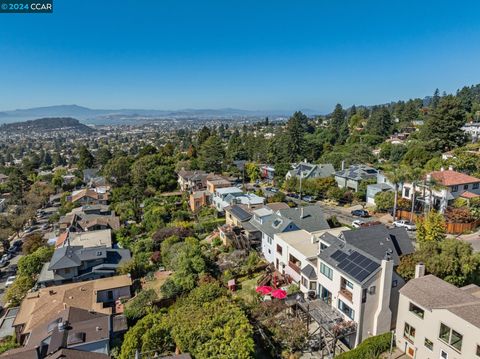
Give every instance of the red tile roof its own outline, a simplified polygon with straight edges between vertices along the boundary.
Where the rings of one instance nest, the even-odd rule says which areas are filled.
[[[466,191],[461,194],[461,197],[469,199],[474,198],[480,197],[480,195],[478,194],[473,193],[468,191]]]
[[[480,179],[475,177],[464,174],[456,171],[450,170],[445,170],[443,171],[437,171],[431,172],[431,177],[435,180],[440,184],[446,186],[460,185],[465,184],[480,182]]]

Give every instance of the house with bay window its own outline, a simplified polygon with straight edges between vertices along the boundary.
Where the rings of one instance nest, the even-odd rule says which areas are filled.
[[[480,287],[476,285],[470,285],[459,288],[432,275],[424,275],[425,268],[420,263],[416,270],[416,278],[408,282],[400,291],[400,299],[398,309],[398,316],[396,328],[396,346],[403,351],[409,358],[441,359],[480,358]]]
[[[309,297],[322,302],[342,314],[344,320],[356,323],[356,333],[348,339],[349,346],[354,347],[368,337],[390,331],[395,327],[399,290],[406,283],[395,271],[402,255],[413,253],[414,249],[405,229],[401,228],[388,229],[383,224],[352,230],[341,228],[324,230],[311,233],[304,230],[275,234],[273,244],[275,249],[273,262],[278,271],[289,275]]]

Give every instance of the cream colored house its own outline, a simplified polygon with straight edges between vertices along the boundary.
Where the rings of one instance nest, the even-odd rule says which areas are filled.
[[[401,254],[413,253],[413,248],[405,229],[389,229],[382,225],[353,230],[342,228],[330,229],[314,232],[298,230],[275,234],[273,244],[274,257],[271,261],[279,272],[289,275],[293,281],[299,284],[301,291],[325,303],[346,321],[355,323],[355,334],[347,338],[349,346],[353,348],[369,337],[387,332],[393,329],[395,325],[399,293],[404,281],[395,271]]]
[[[400,291],[396,331],[396,346],[406,353],[409,358],[430,359],[471,359],[480,358],[480,287],[473,285],[459,288],[432,275],[424,275],[424,265],[417,265],[416,278],[407,283]]]

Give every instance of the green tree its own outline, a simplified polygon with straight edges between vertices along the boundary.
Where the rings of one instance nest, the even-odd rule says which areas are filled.
[[[103,170],[103,173],[108,181],[114,184],[119,187],[129,183],[130,175],[131,159],[125,156],[119,156],[121,157],[116,157],[110,160],[105,166]]]
[[[79,159],[77,163],[79,169],[82,170],[87,168],[91,168],[94,165],[95,159],[88,149],[85,145],[81,145],[78,151],[78,153]]]
[[[297,111],[293,115],[288,121],[286,126],[286,130],[288,141],[285,147],[288,149],[289,159],[292,162],[298,161],[302,157],[304,148],[304,144],[305,124],[308,118],[302,113]]]
[[[130,301],[127,304],[124,313],[128,319],[133,321],[138,320],[146,315],[153,302],[158,299],[158,295],[156,294],[155,290],[151,289],[143,290],[138,294]]]
[[[260,179],[260,170],[257,164],[255,163],[250,162],[245,165],[245,171],[249,180],[252,182],[256,181],[256,180]]]
[[[223,144],[219,137],[215,135],[212,135],[203,143],[200,149],[200,154],[199,158],[200,162],[200,167],[204,170],[219,173],[222,171],[222,166],[224,158],[224,153]]]
[[[440,242],[446,238],[446,225],[444,216],[440,213],[433,210],[428,212],[424,219],[417,220],[417,240],[419,243],[430,242]]]
[[[368,120],[366,126],[366,131],[371,134],[381,136],[386,136],[391,133],[392,124],[392,120],[391,115],[386,106],[382,106],[382,107],[375,109]]]
[[[448,151],[464,144],[466,139],[464,131],[460,128],[466,123],[466,118],[464,110],[462,109],[460,99],[450,95],[441,98],[436,108],[431,111],[421,131],[421,136],[423,140],[430,143],[433,150],[444,151]]]

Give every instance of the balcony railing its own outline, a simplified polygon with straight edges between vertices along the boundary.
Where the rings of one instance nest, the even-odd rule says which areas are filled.
[[[351,292],[345,288],[342,288],[339,293],[340,294],[351,302],[353,302],[353,296],[352,292]]]
[[[297,274],[300,274],[301,273],[301,269],[300,268],[295,262],[289,261],[288,264],[290,268],[294,270]]]

